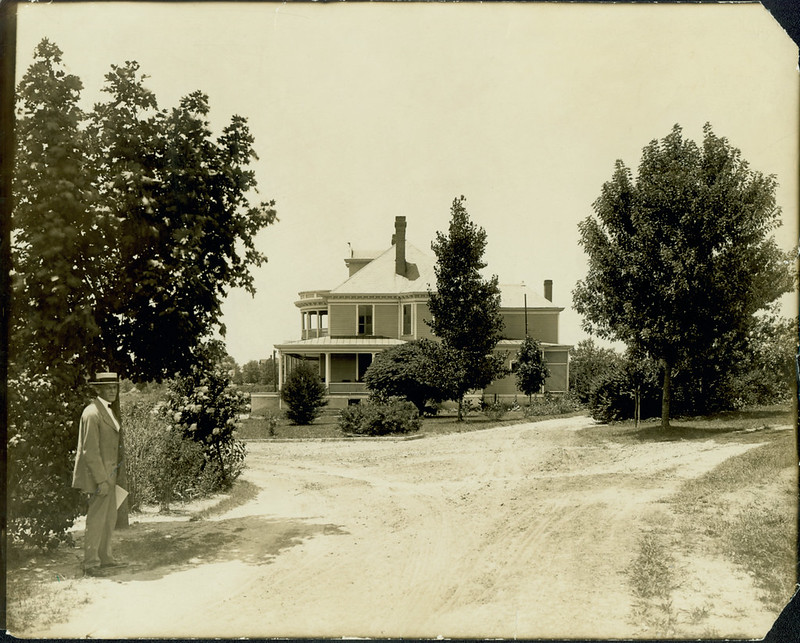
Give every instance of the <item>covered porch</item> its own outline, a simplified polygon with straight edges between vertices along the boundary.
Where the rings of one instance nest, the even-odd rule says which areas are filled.
[[[363,381],[364,375],[376,354],[387,348],[404,343],[402,340],[386,338],[344,338],[317,337],[308,339],[283,343],[274,347],[278,350],[278,377],[279,389],[283,386],[289,374],[302,362],[315,365],[321,379],[327,388],[329,398],[362,398],[367,396],[368,392]]]

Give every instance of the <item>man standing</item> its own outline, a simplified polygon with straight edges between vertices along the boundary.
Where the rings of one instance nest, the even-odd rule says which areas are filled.
[[[95,380],[88,383],[94,387],[97,397],[84,409],[80,421],[78,442],[72,486],[83,491],[89,495],[84,541],[84,574],[88,576],[102,576],[101,569],[116,566],[112,551],[111,541],[117,517],[116,486],[120,468],[124,466],[122,459],[119,422],[110,406],[118,398],[119,384],[117,373],[96,373]]]

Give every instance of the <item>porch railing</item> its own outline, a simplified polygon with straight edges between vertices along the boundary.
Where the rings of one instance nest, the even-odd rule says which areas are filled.
[[[328,390],[329,394],[339,394],[362,393],[367,393],[366,385],[362,382],[331,382],[328,386]]]

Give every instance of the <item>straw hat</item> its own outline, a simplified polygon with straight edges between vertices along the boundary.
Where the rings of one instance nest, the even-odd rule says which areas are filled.
[[[95,375],[95,379],[88,382],[88,384],[92,385],[115,384],[119,384],[119,379],[117,373],[113,372],[97,372]]]

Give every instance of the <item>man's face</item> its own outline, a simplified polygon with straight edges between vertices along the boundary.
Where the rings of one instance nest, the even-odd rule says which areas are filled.
[[[98,396],[110,403],[117,399],[118,391],[118,384],[103,384],[101,385],[96,385],[97,391]]]

